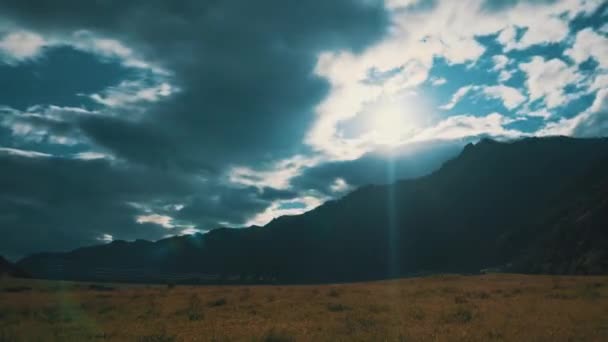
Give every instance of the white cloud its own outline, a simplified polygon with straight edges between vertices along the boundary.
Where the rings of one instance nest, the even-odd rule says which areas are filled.
[[[182,229],[179,235],[192,235],[197,233],[201,233],[202,231],[198,229],[194,228],[194,226],[191,226],[184,229]]]
[[[375,102],[412,90],[427,80],[435,58],[442,58],[449,64],[465,63],[474,65],[486,49],[477,41],[477,37],[499,33],[499,40],[509,49],[522,49],[533,45],[564,41],[568,34],[568,21],[577,16],[588,14],[601,5],[601,1],[565,0],[550,2],[522,2],[496,10],[487,10],[485,0],[441,1],[425,9],[410,6],[418,1],[398,0],[386,0],[387,8],[392,10],[391,17],[392,23],[388,35],[381,41],[358,54],[348,51],[326,52],[319,55],[315,71],[318,76],[326,78],[331,86],[330,93],[316,108],[316,122],[308,133],[305,142],[315,150],[332,158],[343,160],[356,158],[373,149],[378,142],[364,136],[369,132],[362,132],[360,137],[344,136],[339,126],[365,114],[364,108]],[[396,74],[385,80],[371,84],[363,82],[371,69],[381,72],[399,70]],[[553,106],[566,102],[564,94],[549,92],[546,101]],[[500,82],[506,82],[514,72],[502,69],[499,76]],[[542,92],[540,86],[531,81],[534,96]],[[516,27],[524,30],[521,39],[517,39]],[[450,102],[443,108],[450,108],[457,102]],[[434,114],[431,109],[427,115]]]
[[[505,70],[501,70],[498,77],[498,81],[501,82],[505,82],[509,80],[512,76],[514,73],[514,71],[513,70],[509,71]]]
[[[335,193],[343,193],[351,189],[352,187],[342,178],[336,178],[330,187],[331,191]]]
[[[505,82],[511,78],[514,72],[513,70],[506,70],[506,67],[512,62],[507,56],[503,55],[494,55],[492,59],[494,66],[490,70],[495,72],[499,72],[498,81],[501,82]]]
[[[105,243],[109,243],[113,241],[113,236],[109,234],[101,234],[100,236],[95,239],[97,240]]]
[[[540,117],[546,120],[547,119],[549,119],[552,115],[552,113],[548,110],[545,108],[540,109],[535,111],[526,112],[522,112],[521,114],[532,117]]]
[[[252,225],[262,226],[265,225],[274,219],[283,216],[298,215],[311,210],[319,206],[330,198],[319,196],[307,195],[298,198],[287,200],[279,200],[274,202],[262,212],[257,214],[246,223],[247,226]],[[293,204],[297,204],[297,206],[292,206]]]
[[[476,86],[468,85],[460,88],[452,95],[451,100],[447,103],[443,105],[442,104],[439,108],[443,110],[449,110],[453,109],[458,102],[471,91],[476,89]]]
[[[586,28],[577,33],[573,46],[569,49],[565,51],[565,55],[571,57],[575,62],[580,63],[584,62],[590,57],[596,60],[601,68],[608,69],[608,38],[598,34],[590,28]]]
[[[512,138],[522,136],[521,132],[504,128],[504,125],[511,123],[514,119],[509,119],[498,113],[493,113],[486,116],[480,117],[469,115],[459,115],[448,117],[434,126],[422,130],[408,141],[411,142],[418,142],[438,140],[453,140],[484,135],[497,137]]]
[[[441,77],[432,77],[430,80],[431,85],[435,86],[439,86],[447,83],[447,81],[445,78]]]
[[[51,157],[52,155],[35,151],[18,149],[12,148],[0,147],[0,153],[3,153],[22,157],[35,158],[42,158]]]
[[[110,155],[103,153],[91,151],[86,151],[88,152],[82,152],[74,154],[73,157],[74,159],[87,160],[108,159],[112,159],[114,158]]]
[[[517,107],[525,101],[526,97],[524,96],[515,88],[502,85],[495,86],[486,86],[481,88],[483,93],[490,97],[500,99],[502,100],[504,105],[507,109],[511,110]]]
[[[86,139],[81,134],[78,128],[71,123],[80,116],[87,115],[94,115],[96,112],[86,110],[81,108],[73,107],[63,107],[51,105],[49,106],[32,106],[25,111],[21,111],[5,106],[0,106],[0,127],[4,127],[10,131],[12,135],[24,141],[40,143],[43,142],[54,144],[67,145],[74,145]]]
[[[503,55],[496,55],[492,57],[493,64],[494,62],[494,68],[493,66],[492,71],[498,71],[504,69],[509,63],[509,59],[507,56]]]
[[[439,107],[441,110],[452,110],[464,97],[472,92],[478,93],[480,92],[491,98],[500,99],[506,108],[510,110],[515,108],[525,101],[526,97],[522,95],[520,91],[514,88],[502,85],[488,86],[467,85],[460,88],[453,94],[449,102]]]
[[[561,60],[555,58],[547,61],[543,57],[535,56],[529,63],[520,63],[519,68],[526,73],[527,77],[526,83],[531,101],[543,98],[543,101],[549,109],[564,105],[570,101],[572,97],[566,95],[564,90],[567,85],[576,84],[583,79],[577,72],[576,67],[571,67]]]
[[[579,114],[571,118],[563,118],[556,122],[549,123],[535,134],[541,136],[564,135],[569,135],[585,137],[599,137],[608,135],[608,89],[600,89],[597,93],[594,101],[591,106]]]
[[[515,32],[515,26],[510,26],[499,35],[498,41],[503,44],[506,51],[517,49],[525,49],[535,45],[553,43],[559,42],[565,39],[568,35],[569,31],[568,22],[560,17],[545,16],[543,19],[542,15],[538,20],[542,21],[542,25],[535,25],[527,21],[526,31],[518,41]],[[525,18],[529,20],[534,18],[528,14]]]
[[[590,84],[588,90],[590,92],[598,90],[605,88],[608,88],[608,73],[598,73]]]
[[[176,88],[165,82],[152,86],[146,84],[140,81],[123,81],[117,86],[108,88],[99,94],[96,93],[88,96],[93,100],[108,107],[123,107],[142,102],[156,102],[178,91]]]
[[[136,222],[140,224],[146,223],[150,223],[159,225],[167,229],[171,229],[175,227],[173,223],[173,218],[169,216],[156,214],[149,214],[147,215],[141,215],[136,217]]]
[[[147,69],[158,75],[166,75],[170,74],[167,70],[159,66],[146,61],[144,57],[140,55],[134,50],[121,41],[100,36],[86,30],[75,31],[71,36],[54,37],[53,42],[56,45],[69,45],[77,49],[91,53],[102,57],[111,59],[114,58],[120,60],[122,64],[128,67],[143,69]]]
[[[266,187],[283,190],[289,188],[291,179],[299,176],[304,169],[318,165],[322,160],[318,157],[308,157],[297,155],[296,156],[276,162],[267,169],[261,170],[255,170],[251,168],[242,166],[234,167],[228,172],[228,178],[231,183],[240,185],[257,187],[259,189]]]
[[[46,43],[42,37],[34,33],[26,31],[17,31],[6,34],[0,41],[0,60],[3,60],[5,63],[12,64],[37,57],[41,52]]]

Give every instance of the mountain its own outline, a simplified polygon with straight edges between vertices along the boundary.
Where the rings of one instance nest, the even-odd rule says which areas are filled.
[[[28,274],[12,263],[4,258],[5,257],[0,256],[0,278],[4,276],[17,277],[24,278],[28,278],[29,276]]]
[[[608,139],[528,138],[511,142],[499,142],[487,139],[466,146],[461,153],[432,174],[416,179],[403,180],[387,186],[365,186],[338,200],[331,201],[303,215],[279,217],[265,226],[239,229],[220,228],[204,234],[171,238],[153,242],[139,240],[134,242],[117,241],[104,245],[82,248],[66,253],[45,253],[32,255],[21,260],[18,265],[35,276],[44,278],[83,280],[203,282],[229,281],[325,282],[378,279],[433,272],[473,273],[488,268],[522,272],[565,273],[607,273],[608,201]]]

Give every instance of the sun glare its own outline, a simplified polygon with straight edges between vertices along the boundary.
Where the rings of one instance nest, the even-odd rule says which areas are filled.
[[[413,134],[418,129],[422,126],[426,119],[430,119],[430,112],[427,102],[421,94],[418,93],[414,94],[406,94],[390,99],[384,99],[379,101],[367,109],[365,124],[370,139],[374,144],[392,147],[400,145],[406,142]]]
[[[404,134],[407,130],[407,123],[404,117],[404,114],[402,110],[396,106],[392,105],[385,105],[387,106],[382,106],[373,114],[372,125],[371,129],[373,133],[375,142],[382,145],[389,145],[391,146],[399,144],[403,140]]]

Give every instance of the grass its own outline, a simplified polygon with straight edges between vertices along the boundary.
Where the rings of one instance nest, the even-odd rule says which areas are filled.
[[[96,284],[10,279],[0,279],[0,341],[311,341],[608,341],[608,277],[572,277],[508,275],[439,276],[353,284],[296,286],[175,286],[170,289],[165,285]]]

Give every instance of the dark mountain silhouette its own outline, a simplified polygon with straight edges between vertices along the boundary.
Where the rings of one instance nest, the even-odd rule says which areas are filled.
[[[475,273],[487,268],[524,272],[563,273],[608,273],[608,139],[553,138],[530,138],[512,142],[498,142],[487,139],[466,146],[459,156],[445,163],[438,171],[422,178],[400,181],[392,185],[362,187],[341,199],[329,202],[305,214],[278,218],[263,227],[240,229],[220,228],[204,234],[171,238],[155,242],[141,241],[130,242],[118,241],[105,245],[83,248],[66,253],[42,253],[23,258],[18,265],[37,277],[83,280],[205,282],[228,281],[326,282],[377,279],[433,272]]]
[[[0,256],[0,277],[7,276],[13,277],[28,278],[29,276],[28,274],[12,263],[4,258],[5,257]]]

